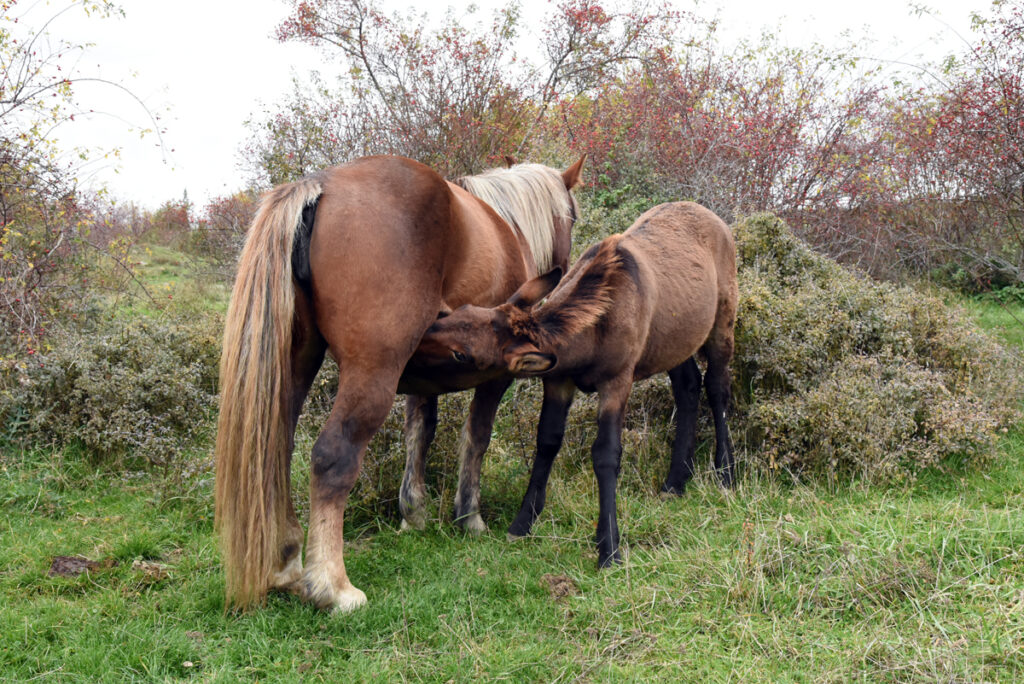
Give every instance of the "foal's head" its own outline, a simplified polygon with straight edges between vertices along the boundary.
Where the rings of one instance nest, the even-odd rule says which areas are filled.
[[[443,313],[425,333],[411,361],[415,365],[436,372],[477,373],[483,376],[506,373],[518,376],[529,376],[541,374],[552,369],[556,362],[555,355],[542,349],[543,343],[537,339],[530,310],[534,304],[546,296],[561,278],[561,269],[557,268],[544,275],[527,282],[505,303],[497,307],[489,308],[467,305],[447,314]]]
[[[618,246],[621,236],[613,236],[589,249],[560,284],[562,269],[557,268],[527,282],[505,303],[495,308],[465,306],[439,317],[423,336],[411,362],[434,373],[475,374],[480,377],[503,373],[519,376],[539,375],[555,369],[558,348],[599,344],[586,336],[612,307],[620,284],[629,278]]]

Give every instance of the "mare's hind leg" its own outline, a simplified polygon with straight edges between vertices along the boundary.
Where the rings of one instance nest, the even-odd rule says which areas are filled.
[[[304,597],[320,607],[348,611],[366,603],[365,594],[351,584],[347,576],[343,556],[343,521],[347,499],[358,477],[367,444],[385,420],[392,405],[399,373],[381,369],[352,371],[344,359],[339,359],[340,374],[338,395],[331,413],[313,448],[311,459],[311,507],[306,567],[303,574],[302,587]]]
[[[543,509],[546,499],[546,488],[553,462],[559,451],[563,441],[567,416],[576,390],[575,384],[570,380],[555,381],[544,380],[544,397],[537,432],[537,451],[531,471],[528,487],[519,511],[509,528],[508,535],[510,539],[526,536],[531,532],[532,526]]]
[[[468,532],[475,534],[483,533],[488,529],[480,514],[480,477],[483,457],[489,444],[497,409],[502,397],[513,380],[500,378],[480,385],[475,389],[468,416],[462,430],[459,442],[459,453],[460,473],[454,505],[454,522]]]
[[[687,483],[691,480],[694,470],[695,435],[700,392],[702,383],[701,373],[694,358],[693,357],[668,372],[671,381],[676,410],[676,427],[669,472],[661,491],[665,495],[683,495]]]
[[[715,451],[715,466],[724,487],[731,488],[735,482],[733,447],[729,434],[726,417],[731,396],[729,363],[733,353],[733,341],[731,335],[726,339],[712,340],[707,343],[704,348],[707,359],[707,371],[705,375],[705,385],[714,421],[716,442]]]
[[[285,467],[285,481],[289,491],[284,528],[278,538],[283,540],[280,550],[280,566],[271,578],[271,588],[284,591],[298,591],[297,581],[302,577],[302,559],[303,531],[296,515],[290,491],[290,467],[296,427],[301,410],[310,388],[322,364],[326,348],[326,342],[315,327],[308,298],[302,293],[296,292],[296,316],[293,335],[291,358],[291,371],[292,383],[288,399],[289,413],[288,432],[289,436],[288,455]]]
[[[399,497],[399,505],[402,516],[402,529],[424,529],[426,522],[426,510],[425,465],[428,449],[434,438],[437,424],[437,396],[421,396],[409,395],[406,400],[405,419],[405,436],[407,460]]]

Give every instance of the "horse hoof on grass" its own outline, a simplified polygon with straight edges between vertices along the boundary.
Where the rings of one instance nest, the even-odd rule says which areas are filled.
[[[474,513],[457,520],[455,524],[462,528],[465,532],[474,536],[478,536],[489,531],[489,529],[482,519],[479,513]]]
[[[292,557],[284,568],[273,575],[271,579],[271,590],[289,593],[301,593],[300,579],[302,579],[303,569],[301,558],[301,550]]]
[[[400,524],[400,531],[404,532],[407,531],[424,531],[426,526],[425,520],[422,518],[414,518],[411,522],[409,519],[403,518]]]
[[[307,567],[303,578],[298,584],[301,589],[301,597],[319,608],[337,613],[348,612],[366,603],[366,596],[362,591],[356,588],[346,579],[341,579],[338,583],[343,586],[336,589],[334,583],[327,574],[315,567]]]
[[[685,486],[679,488],[673,487],[662,489],[659,494],[659,498],[663,501],[670,501],[682,497],[685,493]]]
[[[367,600],[364,592],[350,585],[349,587],[338,592],[334,600],[334,605],[331,611],[334,614],[341,614],[350,612],[366,604]]]

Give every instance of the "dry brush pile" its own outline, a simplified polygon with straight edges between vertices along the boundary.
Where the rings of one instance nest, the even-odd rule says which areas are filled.
[[[981,467],[996,455],[998,435],[1019,420],[1024,387],[1020,358],[977,328],[963,312],[934,295],[878,281],[815,252],[774,215],[761,214],[739,220],[734,226],[739,259],[740,308],[738,317],[731,428],[749,475],[824,480],[836,485],[857,481],[880,485],[910,481],[929,468]],[[674,427],[674,408],[667,378],[659,377],[634,386],[624,437],[622,487],[656,494],[667,469]],[[511,497],[517,497],[532,455],[541,396],[539,382],[520,381],[511,389],[499,413],[487,463],[492,477],[516,479]],[[402,406],[400,399],[367,454],[360,484],[352,495],[353,507],[373,516],[393,517],[403,465]],[[442,397],[438,433],[430,461],[433,488],[442,511],[447,510],[457,477],[456,440],[469,403],[469,395]],[[590,480],[589,447],[594,438],[595,398],[581,395],[574,405],[556,473]],[[303,420],[306,434],[299,449],[310,447],[321,420],[329,412],[335,379],[322,374]],[[710,443],[712,428],[702,407],[701,438]],[[704,446],[707,462],[698,466],[700,473],[709,471],[710,455]]]
[[[914,476],[924,468],[962,461],[982,463],[993,455],[997,433],[1018,419],[1023,387],[1019,360],[976,327],[964,313],[929,294],[876,281],[816,253],[794,236],[782,220],[767,214],[743,219],[734,228],[738,247],[741,300],[734,367],[738,422],[752,467],[831,478],[863,477],[873,481],[892,481]]]

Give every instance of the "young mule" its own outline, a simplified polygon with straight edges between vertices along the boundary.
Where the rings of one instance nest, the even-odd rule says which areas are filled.
[[[600,567],[620,560],[616,505],[616,481],[620,469],[621,435],[626,404],[633,382],[667,370],[678,412],[670,469],[662,489],[666,493],[681,494],[693,473],[697,407],[702,378],[694,356],[701,351],[708,362],[704,380],[716,428],[715,466],[725,487],[735,483],[732,447],[726,423],[737,294],[735,248],[729,227],[708,209],[691,202],[662,204],[644,213],[625,233],[614,235],[589,249],[560,282],[558,269],[524,284],[506,303],[492,309],[466,305],[431,325],[413,358],[416,363],[457,368],[464,365],[482,372],[497,368],[518,376],[544,375],[545,400],[538,428],[538,449],[526,495],[509,532],[511,536],[527,535],[544,505],[547,479],[563,438],[566,417],[576,388],[599,393],[598,434],[592,448],[592,461],[599,488],[599,517],[597,535]]]

